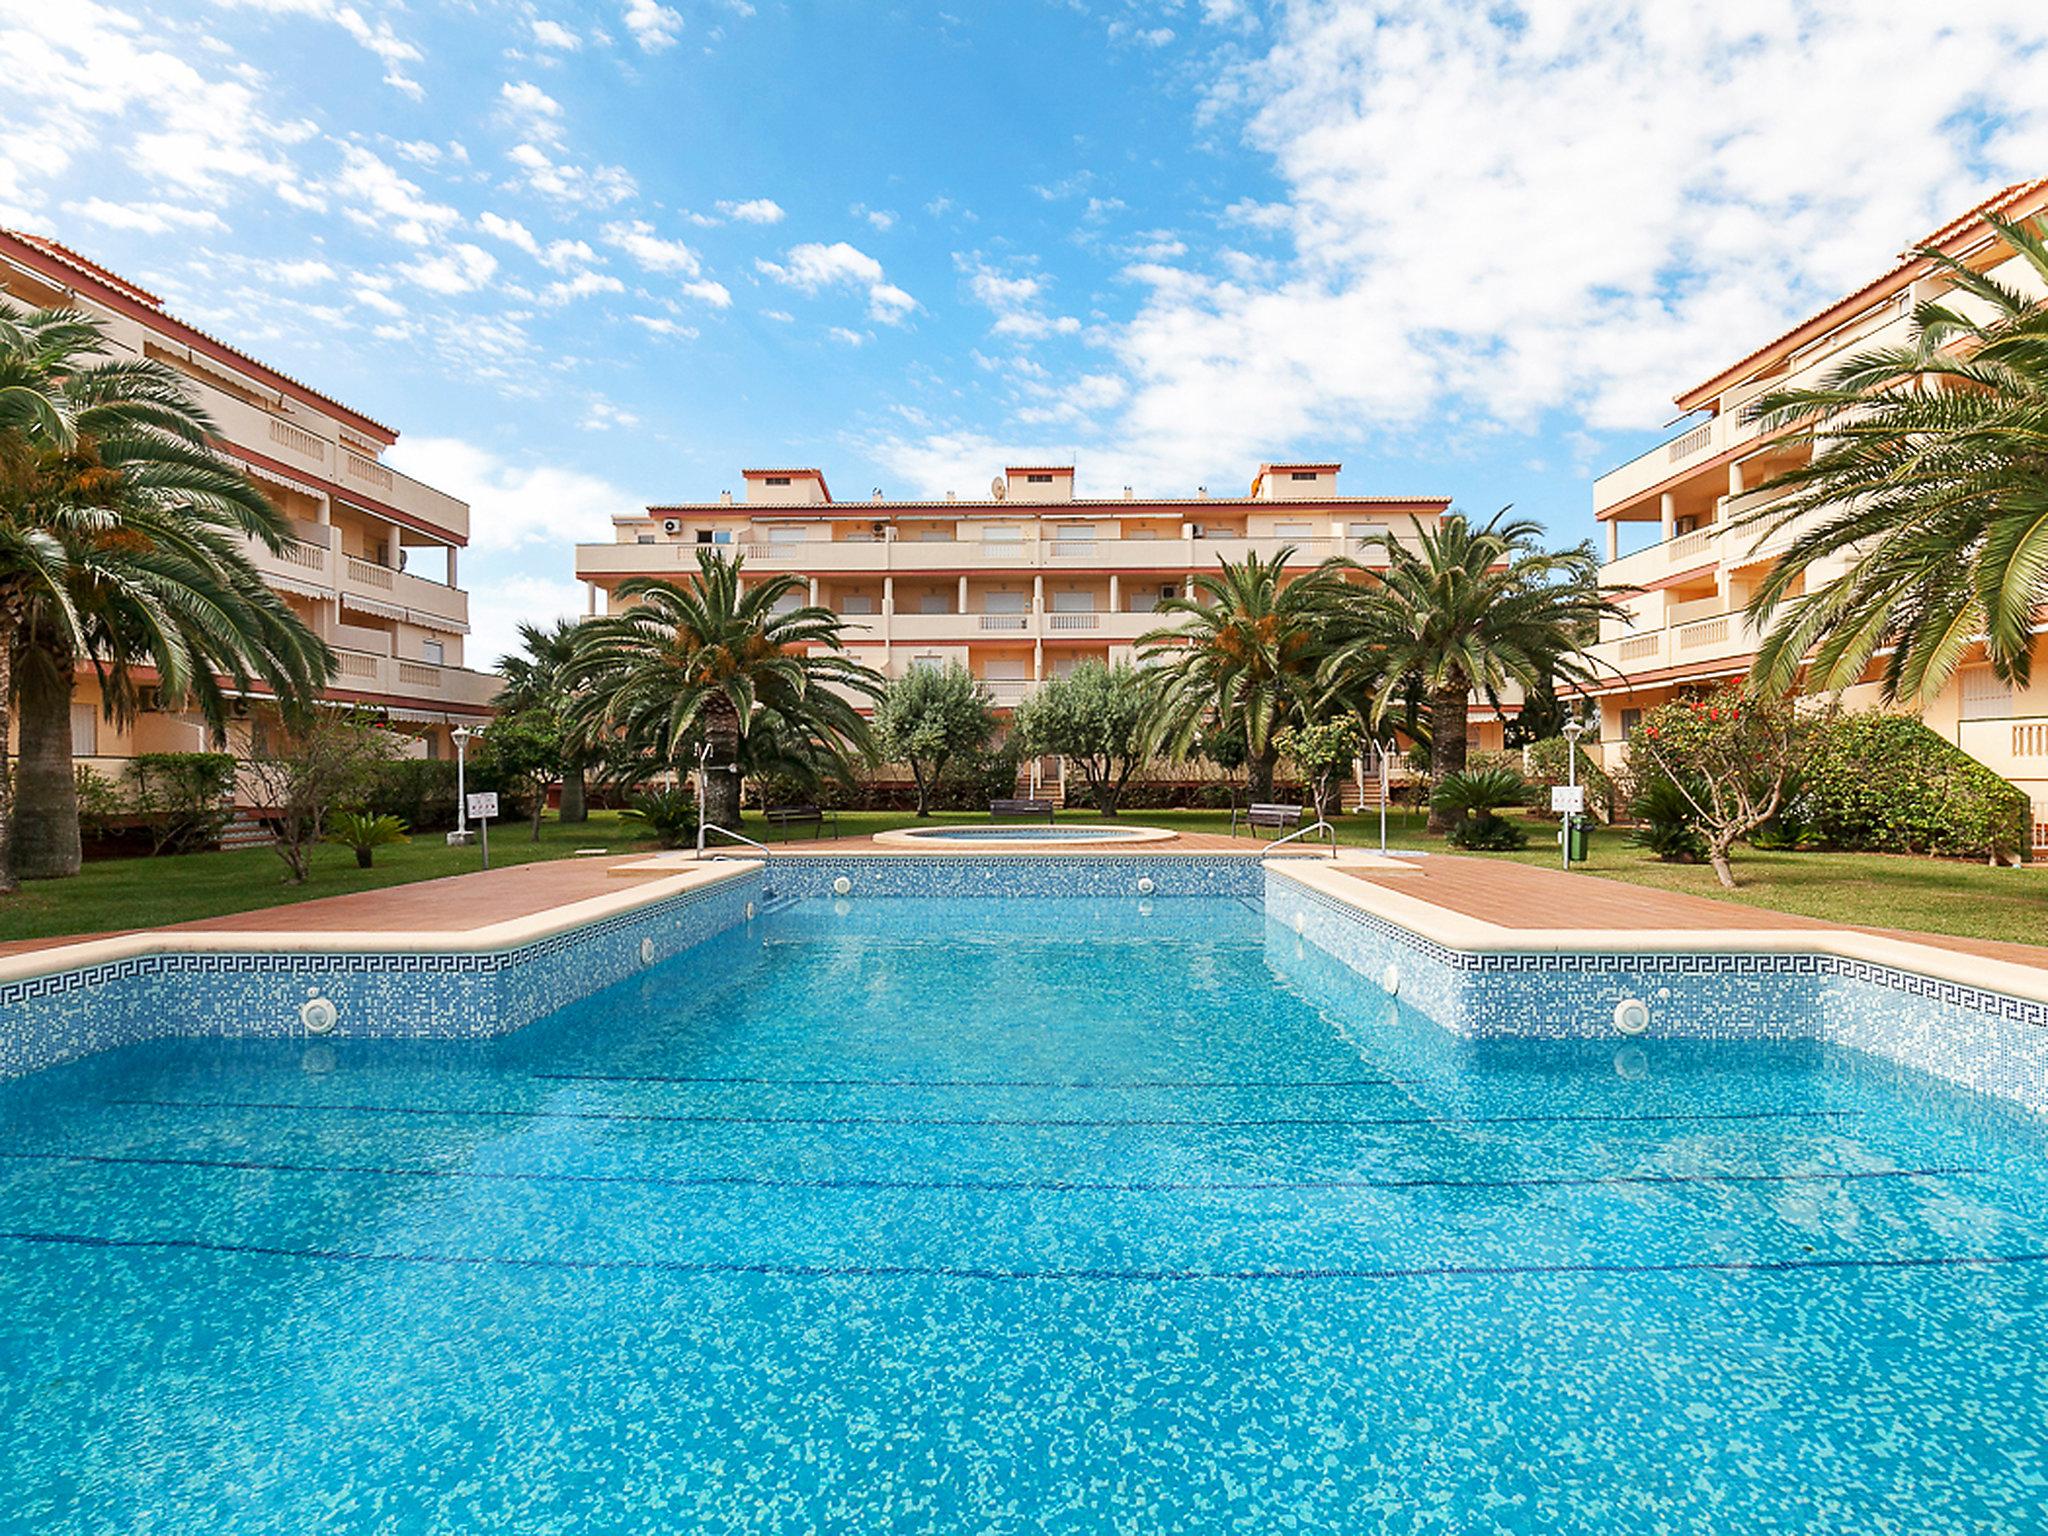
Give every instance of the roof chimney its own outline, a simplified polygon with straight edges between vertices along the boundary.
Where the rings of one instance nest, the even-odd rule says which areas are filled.
[[[733,493],[728,489],[721,491],[720,496],[721,505],[733,505]]]

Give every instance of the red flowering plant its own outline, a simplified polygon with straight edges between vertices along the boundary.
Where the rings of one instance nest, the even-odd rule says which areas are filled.
[[[1758,692],[1738,682],[1709,695],[1678,698],[1647,713],[1631,735],[1631,754],[1641,753],[1672,783],[1690,807],[1707,857],[1724,888],[1737,887],[1730,858],[1735,844],[1778,815],[1814,724],[1786,697]]]

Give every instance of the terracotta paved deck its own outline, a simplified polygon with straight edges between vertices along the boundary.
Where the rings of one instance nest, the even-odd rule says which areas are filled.
[[[1688,930],[1826,930],[1843,928],[2034,967],[2048,968],[2048,948],[1824,921],[1745,905],[1633,885],[1620,881],[1496,860],[1434,854],[1414,861],[1414,873],[1355,869],[1345,871],[1356,878],[1507,928],[1543,929],[1576,928],[1599,931]]]

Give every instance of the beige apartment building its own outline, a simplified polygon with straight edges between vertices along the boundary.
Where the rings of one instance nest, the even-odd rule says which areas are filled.
[[[1362,540],[1434,525],[1448,507],[1447,498],[1348,496],[1338,490],[1338,463],[1263,463],[1244,495],[1076,497],[1073,465],[1009,465],[981,497],[932,500],[836,500],[818,468],[747,468],[741,496],[655,506],[615,519],[615,543],[577,546],[576,573],[588,585],[593,613],[623,579],[639,576],[682,578],[695,569],[698,548],[710,545],[744,557],[749,574],[793,573],[805,579],[807,597],[848,619],[852,653],[887,677],[957,662],[983,682],[998,708],[1015,707],[1041,682],[1089,661],[1134,661],[1139,638],[1162,623],[1155,610],[1163,597],[1193,594],[1195,576],[1216,571],[1218,563],[1291,549],[1289,569],[1302,574],[1335,555],[1363,556]],[[1498,746],[1502,721],[1475,718],[1474,742]]]
[[[462,502],[400,473],[381,461],[397,432],[170,315],[156,296],[50,239],[0,230],[0,290],[21,306],[76,307],[105,322],[113,355],[155,358],[185,374],[219,428],[221,451],[243,467],[292,521],[293,541],[277,555],[252,544],[250,554],[267,581],[335,651],[339,665],[327,698],[373,707],[418,741],[417,751],[429,756],[452,756],[447,734],[454,725],[486,720],[499,679],[463,666],[470,600],[458,582],[458,552],[467,542],[470,509]],[[82,667],[73,722],[74,756],[116,779],[124,759],[138,753],[205,750],[211,745],[202,718],[169,702],[120,727],[105,718],[96,681]]]
[[[1676,397],[1687,418],[1677,435],[1594,482],[1594,509],[1607,534],[1603,582],[1616,589],[1628,618],[1606,623],[1594,654],[1610,680],[1600,686],[1603,749],[1614,760],[1638,714],[1685,690],[1716,685],[1746,672],[1758,643],[1742,612],[1777,556],[1800,530],[1792,525],[1760,541],[1757,529],[1737,530],[1731,522],[1775,500],[1770,479],[1805,458],[1805,448],[1773,439],[1745,416],[1745,406],[1765,392],[1814,383],[1853,353],[1903,342],[1914,305],[1951,292],[1952,286],[1926,258],[1910,253],[1876,279]],[[2034,679],[2025,691],[2010,690],[1982,663],[1964,666],[1951,686],[1921,712],[1926,723],[2029,793],[2034,806],[2034,843],[2048,849],[2048,656],[2038,649]],[[2048,211],[2048,178],[2007,188],[1914,245],[1941,250],[2024,288],[2036,286],[2024,265],[1985,221],[1986,214],[2028,220]],[[1848,690],[1845,706],[1870,709],[1879,703],[1875,683]],[[1625,526],[1651,534],[1648,542],[1623,552]],[[1823,581],[1836,571],[1817,567],[1808,580]]]

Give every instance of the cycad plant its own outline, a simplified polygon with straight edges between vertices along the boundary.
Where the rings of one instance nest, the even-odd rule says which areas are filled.
[[[1497,814],[1500,810],[1528,804],[1531,786],[1510,768],[1495,767],[1447,774],[1436,783],[1431,796],[1431,812],[1440,812],[1451,821],[1448,840],[1455,846],[1472,851],[1509,851],[1526,846],[1527,836],[1521,829]]]
[[[23,311],[0,301],[0,739],[18,692],[22,711],[20,803],[0,765],[0,838],[7,877],[70,875],[78,870],[76,782],[70,757],[70,708],[77,666],[87,661],[98,671],[105,707],[116,719],[136,708],[135,671],[147,667],[166,701],[195,701],[219,729],[239,696],[260,682],[288,712],[302,711],[329,675],[332,656],[248,563],[245,539],[282,548],[289,526],[267,499],[209,444],[215,429],[178,374],[153,360],[106,358],[107,342],[98,322],[71,311]]]
[[[879,696],[882,682],[872,670],[844,653],[843,621],[825,607],[782,604],[802,584],[797,577],[779,573],[751,586],[741,583],[742,560],[710,547],[698,551],[698,572],[685,583],[639,577],[619,585],[623,610],[580,625],[575,668],[580,683],[567,712],[586,740],[617,739],[631,749],[648,751],[679,774],[693,770],[698,743],[708,748],[703,799],[705,821],[731,830],[739,824],[740,784],[749,745],[765,750],[772,735],[776,760],[826,761],[843,771],[871,753],[871,736],[856,701]]]
[[[364,811],[336,812],[327,818],[325,840],[352,849],[359,868],[372,869],[374,850],[379,847],[410,843],[406,823],[396,816],[375,814]]]
[[[1294,551],[1289,547],[1264,560],[1254,553],[1238,564],[1220,560],[1218,573],[1195,577],[1196,596],[1165,599],[1158,610],[1180,621],[1150,631],[1138,641],[1144,661],[1157,667],[1154,735],[1160,747],[1175,757],[1185,757],[1208,734],[1230,734],[1244,743],[1250,800],[1270,801],[1282,729],[1311,719],[1324,690],[1318,676],[1327,652],[1326,625],[1334,603],[1334,581],[1321,569],[1287,581],[1283,571]]]
[[[1385,567],[1357,566],[1367,579],[1338,587],[1344,601],[1323,673],[1326,686],[1357,690],[1362,676],[1375,682],[1371,716],[1377,724],[1413,689],[1426,700],[1432,775],[1438,782],[1463,770],[1467,757],[1470,701],[1475,692],[1496,710],[1510,681],[1532,690],[1546,681],[1588,681],[1592,673],[1584,648],[1596,637],[1599,618],[1620,612],[1599,594],[1596,559],[1587,545],[1553,553],[1540,547],[1541,524],[1508,516],[1505,510],[1481,525],[1451,512],[1434,529],[1415,522],[1408,535],[1383,534],[1368,542]],[[1448,831],[1451,815],[1431,803],[1430,831]]]
[[[1831,690],[1857,683],[1877,663],[1887,697],[1924,701],[1939,693],[1978,645],[1999,677],[2019,687],[2030,677],[2035,623],[2048,598],[2048,301],[1930,248],[1922,252],[1956,292],[1916,306],[1904,344],[1855,354],[1813,387],[1767,393],[1751,409],[1764,427],[1811,446],[1811,459],[1760,488],[1786,493],[1734,525],[1758,543],[1794,523],[1803,523],[1750,602],[1753,623],[1768,630],[1752,667],[1758,684],[1780,692],[1806,675],[1807,686]],[[2048,219],[2029,228],[1993,217],[1989,221],[2038,285],[2048,285]],[[1837,559],[1847,567],[1827,581],[1801,589]]]

